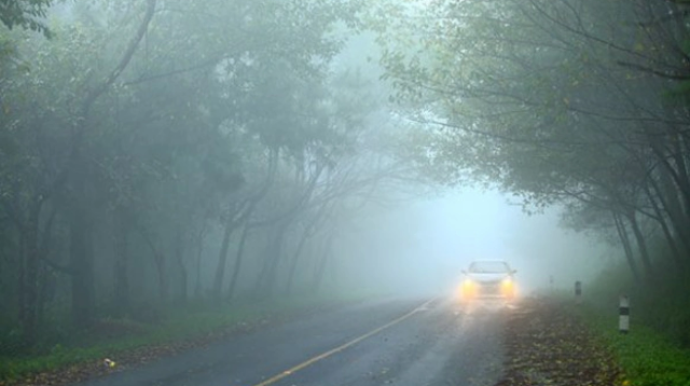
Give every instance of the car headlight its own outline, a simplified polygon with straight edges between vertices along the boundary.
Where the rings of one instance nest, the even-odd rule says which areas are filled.
[[[501,291],[504,296],[512,297],[513,296],[515,291],[513,279],[510,277],[505,277],[501,282]]]
[[[464,279],[460,287],[460,296],[465,299],[468,299],[473,297],[475,292],[476,292],[476,286],[475,284],[472,280],[468,279]]]

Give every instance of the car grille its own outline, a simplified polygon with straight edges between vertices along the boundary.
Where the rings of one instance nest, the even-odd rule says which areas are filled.
[[[479,296],[497,296],[501,295],[501,292],[500,283],[483,283],[479,285]]]

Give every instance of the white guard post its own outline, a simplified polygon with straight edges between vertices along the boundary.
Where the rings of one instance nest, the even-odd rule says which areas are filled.
[[[622,334],[627,334],[629,331],[629,300],[627,296],[621,294],[619,301],[619,332]]]

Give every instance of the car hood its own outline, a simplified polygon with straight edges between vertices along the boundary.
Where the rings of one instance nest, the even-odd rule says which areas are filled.
[[[469,273],[465,276],[470,279],[477,282],[482,283],[495,283],[499,282],[511,275],[507,273]]]

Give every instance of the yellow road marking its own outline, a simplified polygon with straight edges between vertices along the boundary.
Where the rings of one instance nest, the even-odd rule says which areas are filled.
[[[406,319],[420,311],[424,310],[434,299],[428,301],[406,314],[390,322],[354,339],[344,344],[312,358],[293,367],[262,382],[253,386],[268,386],[288,376],[313,364],[348,348]]]

